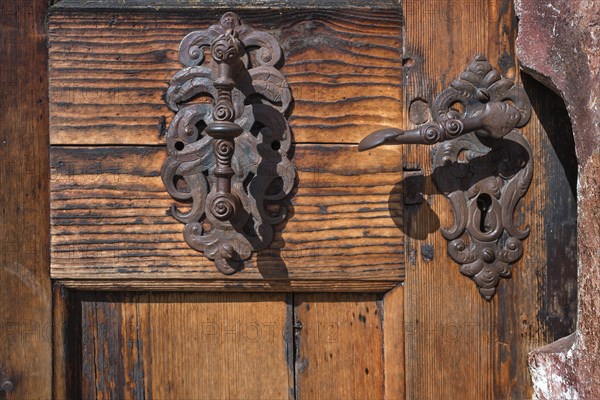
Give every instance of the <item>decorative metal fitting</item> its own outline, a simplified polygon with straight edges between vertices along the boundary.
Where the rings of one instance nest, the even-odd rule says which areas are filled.
[[[186,213],[174,206],[170,209],[173,217],[185,224],[184,237],[189,245],[214,260],[217,267],[223,274],[232,274],[241,269],[244,261],[251,257],[252,252],[267,248],[273,240],[273,226],[285,220],[287,210],[282,201],[288,197],[294,185],[296,171],[287,154],[293,138],[287,120],[292,97],[287,81],[278,69],[282,61],[283,53],[275,38],[266,32],[256,31],[241,22],[235,13],[227,12],[221,18],[220,23],[205,30],[191,32],[180,43],[179,60],[185,67],[172,77],[165,99],[170,109],[176,113],[166,135],[168,157],[163,166],[161,176],[168,192],[173,198],[190,206]],[[205,48],[209,48],[212,62],[205,67]],[[192,101],[201,96],[209,98],[212,104]],[[273,205],[279,205],[279,210],[273,213]]]
[[[461,272],[475,281],[482,296],[489,301],[495,293],[500,278],[509,278],[511,274],[511,265],[521,257],[523,252],[522,242],[529,234],[529,226],[522,231],[515,226],[514,215],[517,204],[527,191],[533,177],[533,162],[530,144],[517,130],[530,120],[531,106],[524,90],[509,79],[503,78],[487,61],[484,56],[477,56],[465,72],[434,99],[432,110],[434,121],[416,129],[405,131],[393,128],[376,131],[363,139],[357,148],[362,151],[386,144],[420,144],[431,145],[442,142],[435,150],[433,161],[434,172],[433,177],[437,188],[449,198],[453,206],[455,218],[454,226],[447,230],[442,228],[442,234],[448,241],[448,255],[461,266]]]
[[[14,385],[13,381],[10,377],[8,372],[4,366],[4,365],[0,363],[0,393],[4,392],[5,393],[9,393],[13,390],[15,385]]]

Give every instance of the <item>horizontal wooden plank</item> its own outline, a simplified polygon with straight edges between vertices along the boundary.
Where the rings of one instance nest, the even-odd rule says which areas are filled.
[[[354,146],[336,145],[297,145],[293,161],[298,171],[299,188],[291,201],[289,218],[277,227],[274,241],[269,249],[257,253],[247,264],[244,270],[232,276],[225,276],[216,270],[212,261],[190,248],[183,239],[183,226],[166,212],[175,201],[167,194],[159,174],[166,152],[163,147],[140,146],[74,147],[51,147],[51,270],[53,278],[74,281],[141,280],[154,289],[157,281],[172,280],[175,287],[181,288],[177,281],[195,281],[188,288],[213,290],[218,287],[243,290],[272,285],[272,290],[309,290],[313,287],[322,290],[382,290],[382,285],[390,289],[404,278],[403,235],[394,221],[400,219],[401,207],[396,201],[402,192],[398,183],[402,177],[402,164],[398,148],[391,147],[377,151],[378,157],[358,152]]]
[[[366,7],[373,8],[398,8],[397,2],[393,0],[315,0],[311,1],[301,0],[254,0],[250,2],[246,0],[229,0],[220,2],[208,0],[126,0],[62,0],[52,8],[61,10],[78,9],[104,9],[121,10],[154,9],[163,11],[168,10],[197,9],[206,9],[208,5],[212,8],[236,9],[246,9],[305,8],[362,8]]]
[[[368,281],[347,279],[342,279],[329,281],[317,280],[275,280],[271,279],[259,280],[222,279],[200,280],[189,279],[183,280],[171,279],[167,280],[161,279],[130,279],[126,277],[122,279],[111,279],[107,280],[97,279],[60,279],[60,283],[66,288],[81,291],[130,291],[195,292],[199,291],[206,292],[240,291],[247,292],[300,292],[304,293],[315,292],[321,293],[326,292],[385,293],[397,287],[397,282],[389,280],[372,280]]]
[[[185,13],[148,11],[126,12],[79,12],[57,9],[49,17],[50,142],[54,145],[129,144],[164,144],[163,132],[174,114],[165,105],[163,97],[170,79],[181,67],[177,57],[178,42],[190,31],[204,29],[218,20],[222,11],[212,10]],[[364,136],[374,130],[393,125],[402,120],[401,93],[401,63],[402,51],[400,14],[394,10],[374,9],[368,10],[291,9],[269,14],[258,10],[244,10],[239,13],[245,22],[258,29],[267,30],[279,40],[284,51],[286,62],[282,69],[289,82],[296,103],[290,121],[297,143],[356,143]]]

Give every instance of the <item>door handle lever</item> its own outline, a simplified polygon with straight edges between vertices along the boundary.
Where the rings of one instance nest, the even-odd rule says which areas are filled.
[[[360,152],[386,144],[416,144],[431,145],[441,142],[454,139],[462,135],[472,132],[477,132],[478,136],[485,137],[502,138],[518,126],[524,117],[518,109],[507,102],[500,101],[487,104],[472,116],[463,119],[452,118],[436,123],[427,123],[418,128],[410,130],[402,130],[395,128],[388,128],[376,131],[363,138],[357,147]]]
[[[358,145],[358,151],[365,151],[386,144],[415,144],[432,145],[439,143],[433,154],[433,179],[437,189],[449,198],[454,210],[454,225],[448,229],[442,229],[441,233],[448,242],[447,250],[449,257],[459,264],[461,273],[473,279],[476,283],[482,296],[489,301],[495,293],[500,278],[510,278],[512,266],[523,254],[522,242],[529,234],[529,228],[519,229],[514,223],[514,215],[518,202],[526,193],[533,177],[533,159],[529,142],[517,131],[530,120],[531,106],[523,88],[510,79],[502,77],[487,61],[483,56],[477,56],[463,73],[436,97],[431,108],[433,121],[411,130],[389,128],[376,131],[365,137]]]

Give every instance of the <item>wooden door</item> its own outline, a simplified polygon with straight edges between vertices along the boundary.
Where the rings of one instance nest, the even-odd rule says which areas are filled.
[[[50,174],[50,269],[53,282],[53,398],[338,398],[435,399],[530,398],[532,391],[526,364],[528,351],[573,331],[576,308],[574,154],[565,108],[552,93],[519,71],[514,49],[516,22],[512,6],[502,1],[300,2],[232,3],[226,7],[186,1],[61,1],[50,9],[48,18]],[[173,201],[163,189],[158,172],[165,155],[164,132],[172,117],[162,99],[170,77],[180,68],[176,53],[178,42],[190,31],[208,27],[225,11],[235,10],[246,23],[276,35],[286,54],[285,73],[297,102],[289,121],[296,139],[293,157],[299,181],[290,203],[291,215],[278,229],[272,249],[255,254],[245,270],[231,277],[222,276],[205,257],[185,245],[179,227],[166,212]],[[511,278],[502,281],[490,303],[482,298],[473,283],[448,256],[440,228],[452,225],[452,209],[433,184],[430,149],[413,145],[356,152],[356,144],[371,131],[388,126],[414,127],[431,119],[427,112],[436,94],[448,86],[477,54],[483,54],[501,73],[525,86],[535,112],[523,131],[535,152],[534,182],[515,213],[520,224],[532,226],[522,259],[513,266]],[[33,391],[30,381],[22,380],[8,395],[23,398]]]

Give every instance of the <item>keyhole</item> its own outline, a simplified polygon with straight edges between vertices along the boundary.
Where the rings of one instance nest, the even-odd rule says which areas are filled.
[[[488,194],[484,193],[477,197],[477,206],[480,211],[480,215],[479,228],[481,232],[485,233],[489,231],[489,226],[487,222],[489,211],[491,207],[491,202],[492,204],[491,198]]]

